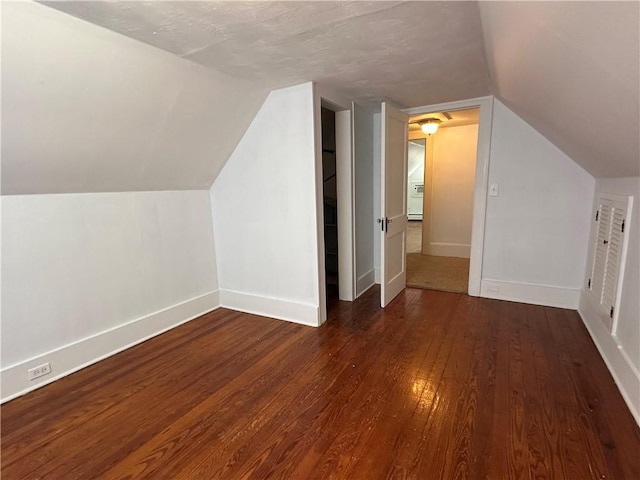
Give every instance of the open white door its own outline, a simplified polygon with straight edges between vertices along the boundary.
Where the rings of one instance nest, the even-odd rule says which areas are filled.
[[[405,240],[407,224],[407,153],[408,135],[407,131],[408,115],[383,102],[381,112],[381,217],[378,221],[380,225],[381,243],[381,306],[385,307],[406,287],[406,244]]]

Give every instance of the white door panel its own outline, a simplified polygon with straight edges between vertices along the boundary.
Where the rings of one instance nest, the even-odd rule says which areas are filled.
[[[406,287],[406,245],[405,241],[407,222],[407,115],[385,103],[382,103],[381,126],[382,131],[381,176],[381,304],[384,307]]]

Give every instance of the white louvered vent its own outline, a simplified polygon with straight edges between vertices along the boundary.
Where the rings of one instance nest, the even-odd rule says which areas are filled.
[[[608,194],[603,194],[599,197],[598,206],[593,219],[597,222],[591,275],[588,281],[588,287],[602,312],[602,316],[608,328],[614,333],[614,317],[617,305],[617,295],[621,274],[620,267],[622,258],[625,252],[625,231],[628,231],[627,218],[631,208],[631,197]]]

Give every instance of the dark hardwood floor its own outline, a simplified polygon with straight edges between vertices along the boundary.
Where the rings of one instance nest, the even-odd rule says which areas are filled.
[[[423,290],[407,290],[383,311],[378,306],[379,290],[373,289],[355,303],[334,302],[327,324],[317,329],[221,309],[2,406],[2,479],[320,479],[572,479],[640,479],[640,432],[576,312],[470,297],[464,295]]]

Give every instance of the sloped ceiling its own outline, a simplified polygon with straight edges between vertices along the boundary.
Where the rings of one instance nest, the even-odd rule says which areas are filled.
[[[45,2],[47,5],[235,77],[257,81],[271,89],[312,81],[338,89],[350,99],[388,99],[406,107],[485,95],[489,93],[477,2],[337,2],[333,1],[193,2],[169,1],[137,2],[74,1],[70,2]]]
[[[495,93],[507,105],[596,177],[640,175],[639,148],[639,4],[635,2],[204,2],[156,1],[148,2],[76,1],[47,3],[3,2],[2,29],[2,194],[206,188],[213,182],[270,89],[313,80],[354,100],[387,99],[404,106],[419,106]],[[105,28],[97,28],[72,16]]]
[[[2,6],[2,194],[68,193],[188,189],[208,189],[231,154],[266,97],[268,90],[262,86],[220,73],[38,4],[29,2],[4,2]]]
[[[554,2],[479,2],[490,77],[494,93],[519,115],[595,177],[640,176],[640,2],[576,2],[558,1]]]
[[[188,189],[209,187],[241,138],[270,89],[315,80],[328,90],[338,90],[343,98],[386,99],[408,106],[489,94],[477,4],[473,2],[188,2],[177,1],[123,2],[95,1],[46,2],[4,2],[2,20],[2,91],[3,95],[2,194]]]

